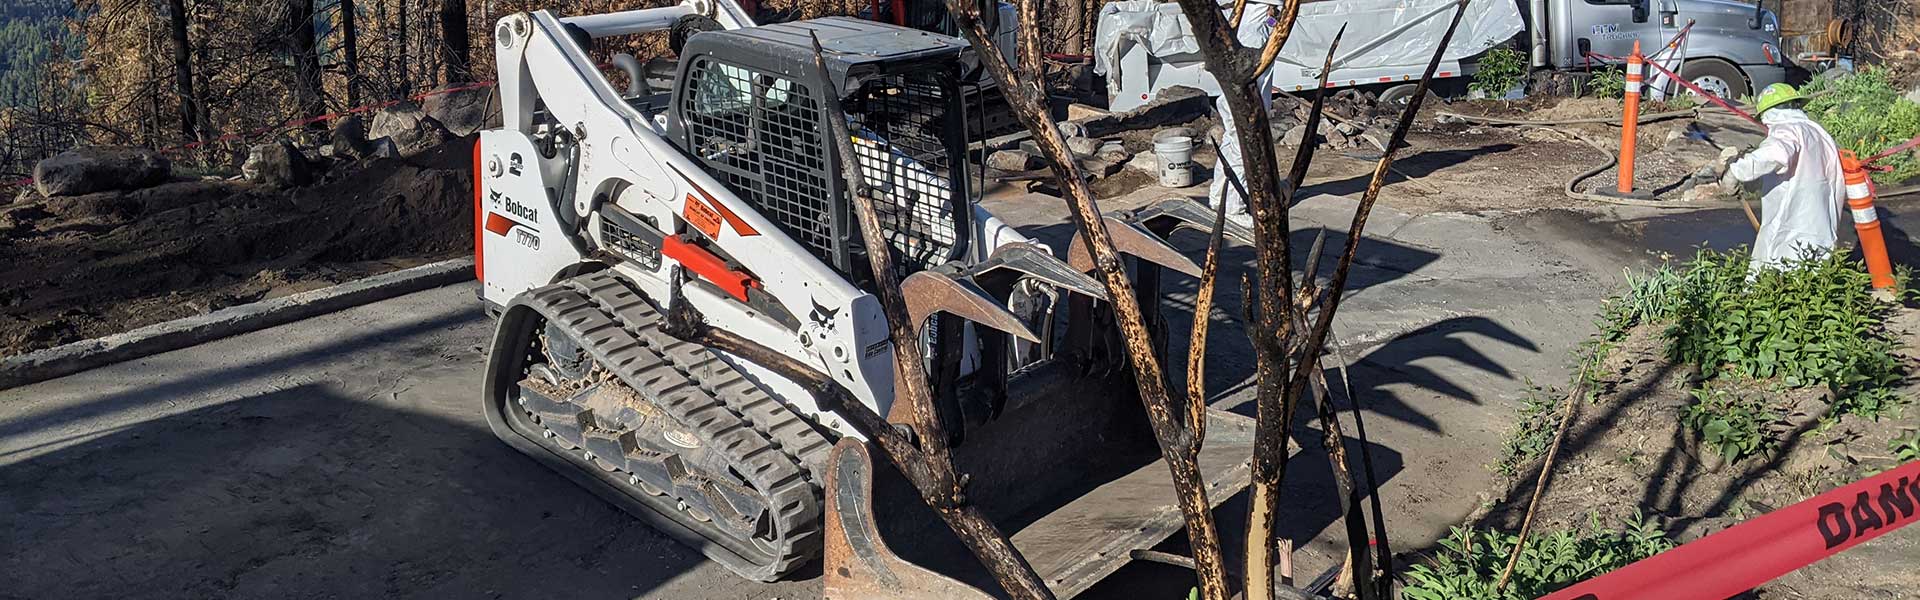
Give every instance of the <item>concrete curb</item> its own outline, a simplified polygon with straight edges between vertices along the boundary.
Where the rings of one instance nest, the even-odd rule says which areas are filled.
[[[218,310],[205,314],[151,325],[124,332],[0,359],[0,391],[258,330],[432,288],[440,287],[471,279],[473,270],[472,258],[458,258],[383,274],[320,289]]]

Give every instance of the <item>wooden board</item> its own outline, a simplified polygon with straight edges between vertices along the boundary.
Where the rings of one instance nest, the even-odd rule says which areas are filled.
[[[1013,542],[1060,599],[1077,596],[1130,561],[1133,550],[1153,548],[1184,528],[1184,520],[1175,502],[1174,488],[1165,461],[1156,461],[1104,484],[1014,533]],[[1208,489],[1208,500],[1216,507],[1249,486],[1254,420],[1220,410],[1210,410],[1206,438],[1199,460]]]

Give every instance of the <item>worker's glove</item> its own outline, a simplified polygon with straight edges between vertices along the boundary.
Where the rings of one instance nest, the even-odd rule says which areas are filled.
[[[1730,169],[1721,176],[1718,183],[1720,188],[1727,193],[1732,193],[1739,190],[1743,182],[1736,178]]]

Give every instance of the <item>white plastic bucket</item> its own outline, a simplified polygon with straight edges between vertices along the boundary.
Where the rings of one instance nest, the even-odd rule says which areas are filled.
[[[1153,148],[1159,167],[1159,182],[1162,187],[1183,188],[1193,184],[1192,164],[1191,160],[1194,146],[1190,132],[1177,130],[1170,130],[1154,137]]]

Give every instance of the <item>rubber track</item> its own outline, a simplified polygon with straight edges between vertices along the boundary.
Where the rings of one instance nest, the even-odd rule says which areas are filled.
[[[778,577],[818,555],[822,536],[820,485],[814,477],[830,446],[805,421],[703,347],[679,341],[659,331],[661,316],[636,291],[611,274],[600,271],[529,292],[524,301],[571,333],[595,360],[648,400],[697,433],[714,451],[721,452],[740,477],[763,496],[781,537],[776,541],[771,564],[756,565],[755,571]],[[754,543],[740,539],[739,543],[751,547]],[[801,428],[818,440],[800,433]]]
[[[729,410],[750,422],[754,429],[770,436],[779,449],[804,466],[816,487],[823,486],[826,462],[833,443],[809,423],[807,419],[763,390],[713,352],[702,346],[667,335],[658,326],[665,319],[647,301],[632,302],[639,297],[622,281],[607,272],[599,272],[575,278],[579,288],[600,305],[613,311],[639,339],[642,344],[666,357],[675,368],[717,399]]]

